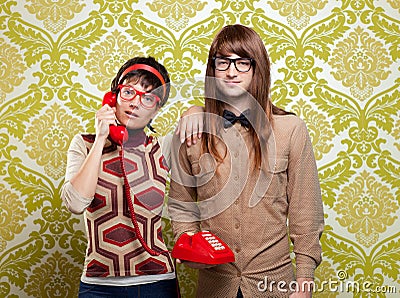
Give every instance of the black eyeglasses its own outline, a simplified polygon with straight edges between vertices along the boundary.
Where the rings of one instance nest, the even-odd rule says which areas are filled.
[[[251,68],[252,64],[253,66],[254,60],[251,58],[237,58],[217,57],[213,57],[214,66],[216,70],[221,71],[226,71],[230,66],[233,61],[235,67],[237,71],[242,72],[248,72]]]

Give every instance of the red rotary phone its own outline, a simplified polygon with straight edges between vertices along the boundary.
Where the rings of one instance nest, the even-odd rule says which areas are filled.
[[[207,264],[222,264],[236,261],[233,253],[226,243],[223,242],[219,237],[208,231],[202,231],[191,236],[185,233],[180,236],[173,248],[172,253],[172,257],[183,260]]]

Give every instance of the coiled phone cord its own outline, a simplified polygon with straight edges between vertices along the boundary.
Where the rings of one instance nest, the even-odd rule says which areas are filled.
[[[158,256],[164,253],[169,252],[168,250],[163,250],[160,252],[158,252],[150,248],[145,241],[142,236],[137,221],[134,209],[133,201],[131,195],[131,190],[127,176],[125,166],[123,160],[124,160],[124,156],[123,152],[124,150],[123,146],[121,146],[121,150],[119,153],[121,165],[122,173],[123,171],[124,184],[124,188],[128,203],[128,204],[131,220],[135,230],[136,236],[146,251],[153,256]]]
[[[127,176],[125,166],[123,161],[124,157],[123,151],[125,151],[121,143],[121,150],[119,154],[120,158],[121,168],[123,173],[124,181],[124,189],[126,194],[131,220],[133,224],[137,238],[148,253],[153,256],[158,256],[164,253],[171,253],[167,250],[162,250],[161,252],[157,252],[150,248],[144,240],[141,234],[136,218],[133,202],[131,195],[131,190]],[[174,263],[176,283],[178,298],[182,297],[181,296],[180,291],[180,287],[178,278],[176,270],[176,261],[174,258]]]

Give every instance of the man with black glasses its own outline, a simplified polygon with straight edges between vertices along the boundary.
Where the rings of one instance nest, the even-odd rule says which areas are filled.
[[[241,25],[230,25],[225,27],[216,35],[210,48],[205,81],[205,135],[202,140],[190,148],[177,142],[172,154],[171,184],[168,203],[175,240],[185,233],[191,234],[204,230],[210,231],[226,242],[235,254],[235,262],[212,266],[208,264],[185,262],[188,266],[199,269],[197,297],[311,297],[314,271],[321,261],[321,248],[319,240],[324,227],[323,208],[316,164],[311,141],[305,124],[300,118],[273,105],[270,98],[270,62],[265,46],[256,31]],[[293,267],[288,236],[292,242],[296,268]]]

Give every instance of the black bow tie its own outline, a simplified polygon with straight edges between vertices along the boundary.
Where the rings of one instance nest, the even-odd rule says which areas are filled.
[[[240,114],[240,116],[236,116],[233,112],[226,110],[223,111],[224,124],[224,128],[227,128],[231,126],[236,122],[239,121],[243,127],[244,127],[248,128],[250,124],[248,120],[246,115],[249,113],[249,110],[247,110]]]

